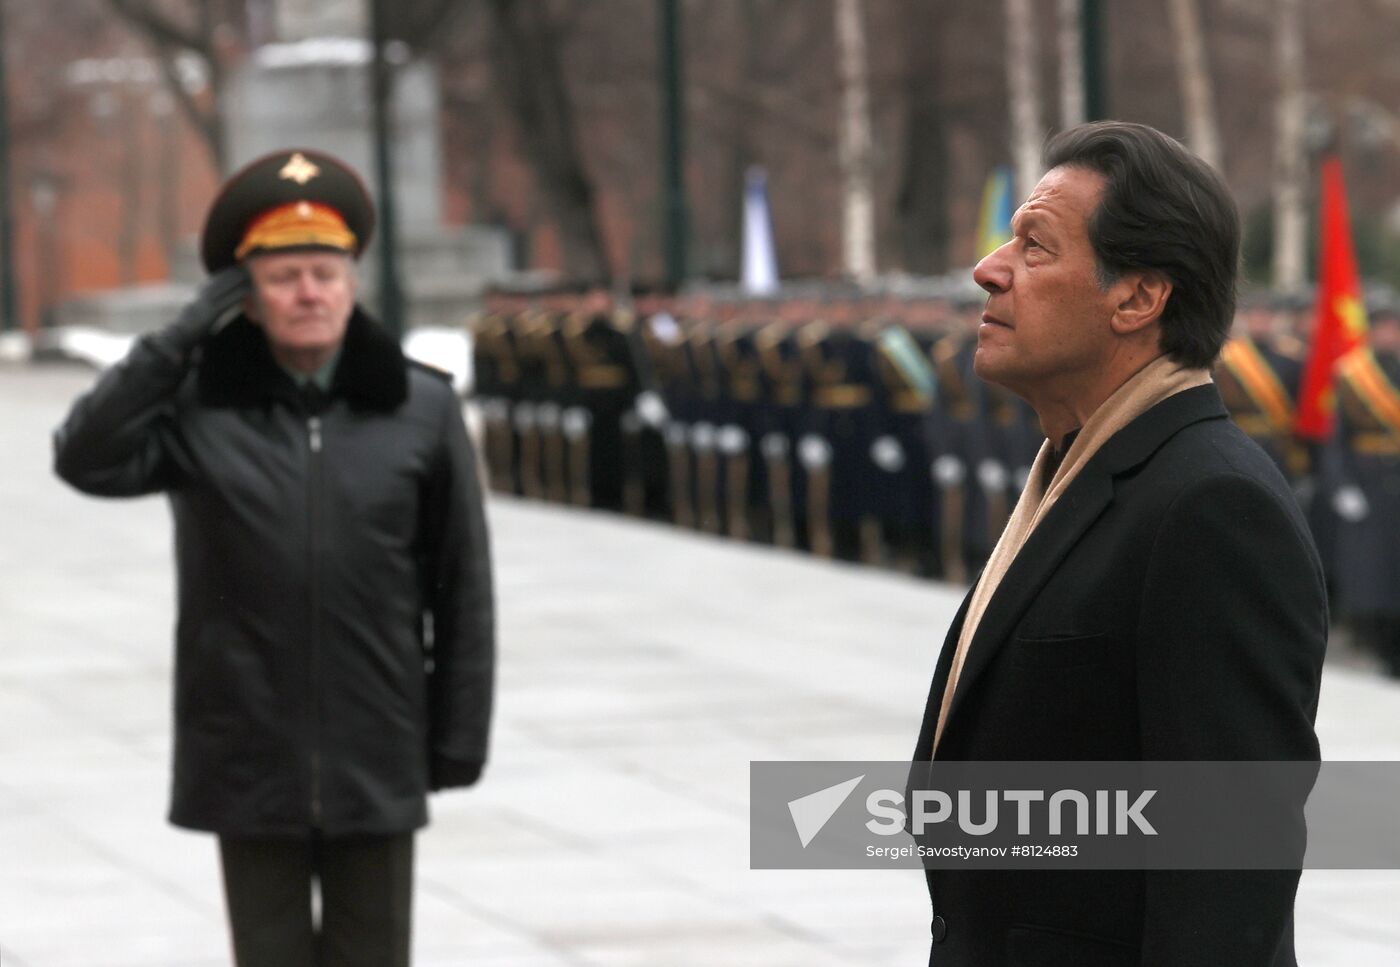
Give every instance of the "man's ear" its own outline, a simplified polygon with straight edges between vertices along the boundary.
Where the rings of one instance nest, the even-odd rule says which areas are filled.
[[[1118,335],[1128,335],[1141,332],[1159,321],[1173,288],[1171,281],[1160,271],[1145,270],[1124,273],[1120,281],[1126,288],[1110,320],[1111,329]]]
[[[244,297],[242,305],[243,314],[251,321],[256,324],[261,325],[262,320],[257,298],[253,292]]]

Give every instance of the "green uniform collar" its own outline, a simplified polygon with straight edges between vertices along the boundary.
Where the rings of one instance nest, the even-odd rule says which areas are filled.
[[[291,378],[299,390],[309,384],[313,384],[323,392],[329,392],[339,359],[341,350],[338,346],[335,353],[320,367],[314,373],[308,374],[282,367],[283,371]]]

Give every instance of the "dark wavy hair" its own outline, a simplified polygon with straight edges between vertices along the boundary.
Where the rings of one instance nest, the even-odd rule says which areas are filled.
[[[1221,175],[1177,141],[1149,126],[1105,120],[1083,124],[1059,133],[1048,142],[1044,154],[1045,168],[1076,166],[1101,173],[1107,181],[1099,207],[1089,220],[1088,235],[1095,252],[1100,285],[1105,287],[1127,270],[1146,269],[1162,272],[1174,286],[1161,316],[1160,345],[1167,356],[1188,367],[1211,366],[1226,339],[1234,316],[1241,233],[1238,209]]]

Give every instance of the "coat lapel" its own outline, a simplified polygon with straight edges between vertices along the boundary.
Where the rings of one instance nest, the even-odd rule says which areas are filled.
[[[933,676],[922,725],[913,757],[915,761],[928,759],[932,748],[939,710],[951,667],[953,657],[977,582],[981,576],[979,572],[965,596],[946,635]]]
[[[1007,571],[987,607],[968,650],[949,711],[942,746],[946,743],[960,706],[1000,649],[1008,642],[1016,625],[1079,539],[1113,502],[1115,477],[1141,464],[1174,434],[1191,423],[1210,418],[1225,418],[1226,412],[1214,383],[1183,391],[1159,403],[1125,427],[1101,447],[1035,529]],[[923,730],[928,733],[923,755],[930,747],[953,647],[946,641],[935,678],[935,695],[931,695]],[[948,639],[955,644],[970,600],[969,592]]]

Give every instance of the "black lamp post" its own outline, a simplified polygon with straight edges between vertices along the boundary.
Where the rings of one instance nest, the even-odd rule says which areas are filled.
[[[684,182],[684,109],[678,0],[660,0],[660,66],[663,150],[663,229],[666,281],[673,290],[678,288],[686,275],[688,219]]]
[[[18,328],[18,282],[14,262],[13,241],[14,237],[7,93],[7,72],[5,58],[6,37],[3,0],[0,0],[0,331]]]
[[[371,0],[371,39],[373,54],[371,77],[372,122],[379,202],[379,281],[381,322],[393,334],[402,335],[404,327],[404,299],[397,266],[398,258],[397,219],[394,193],[393,162],[390,140],[391,89],[391,67],[386,57],[385,0]]]

